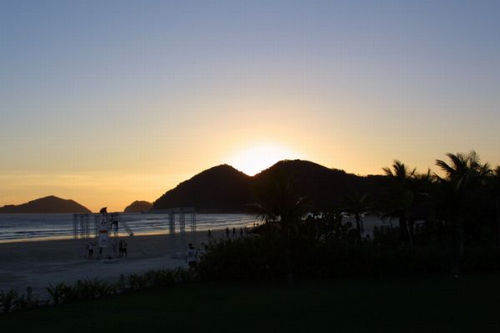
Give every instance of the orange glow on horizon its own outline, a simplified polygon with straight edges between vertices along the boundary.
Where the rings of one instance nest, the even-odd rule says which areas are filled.
[[[284,146],[272,143],[265,143],[249,147],[233,155],[228,161],[230,165],[250,176],[254,175],[265,169],[270,167],[278,161],[286,159],[293,159],[304,158],[300,154]]]

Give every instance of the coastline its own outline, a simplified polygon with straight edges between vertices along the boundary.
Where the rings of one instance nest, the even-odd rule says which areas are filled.
[[[5,243],[32,242],[72,239],[74,234],[74,221],[73,214],[0,214],[0,244]],[[130,214],[126,213],[119,216],[123,224],[120,228],[119,236],[127,236],[131,231],[136,235],[168,235],[170,229],[169,216],[160,214]],[[197,214],[195,231],[204,231],[229,228],[238,228],[251,226],[259,220],[256,216],[239,214],[240,215],[222,214]],[[94,233],[94,219],[90,219],[89,224],[89,231],[91,237]],[[186,222],[186,232],[191,232],[191,223],[189,219]],[[176,222],[176,232],[180,233],[180,226]]]
[[[50,284],[62,282],[70,285],[78,280],[96,278],[108,281],[117,281],[121,275],[128,275],[155,269],[173,269],[186,266],[184,255],[189,243],[200,249],[202,248],[202,243],[208,243],[208,231],[196,231],[183,234],[165,235],[143,235],[120,237],[128,242],[128,256],[123,258],[105,259],[87,259],[85,247],[86,243],[85,239],[64,239],[22,242],[0,243],[0,290],[5,290],[13,289],[19,292],[25,292],[28,286],[33,287],[33,294],[42,297],[46,296],[46,287]],[[216,230],[211,232],[214,239],[224,237],[224,230]]]

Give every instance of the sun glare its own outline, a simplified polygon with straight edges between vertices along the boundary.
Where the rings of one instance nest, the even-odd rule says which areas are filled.
[[[285,147],[273,144],[266,144],[257,146],[251,147],[234,155],[233,157],[229,159],[229,164],[248,175],[252,176],[265,169],[277,162],[284,159],[295,159],[300,158],[299,154],[290,150]]]

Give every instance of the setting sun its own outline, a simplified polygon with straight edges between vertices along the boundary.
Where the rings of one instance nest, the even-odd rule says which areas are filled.
[[[228,163],[237,169],[251,176],[252,176],[265,169],[277,162],[284,159],[292,159],[303,158],[301,155],[283,146],[275,144],[263,144],[248,148],[236,154],[231,158],[230,158]]]

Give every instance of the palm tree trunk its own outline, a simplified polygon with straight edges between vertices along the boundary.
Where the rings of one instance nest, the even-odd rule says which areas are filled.
[[[356,221],[356,225],[358,233],[358,237],[361,241],[362,237],[362,234],[361,219],[359,215],[356,215],[355,219]]]
[[[410,248],[413,248],[414,246],[414,221],[411,219],[410,219],[407,224],[408,230],[407,229],[408,234],[409,244],[410,244]]]
[[[399,217],[400,238],[400,240],[403,242],[407,240],[408,238],[407,225],[406,220],[403,214],[402,213]]]
[[[285,257],[287,268],[287,281],[288,285],[292,285],[294,284],[294,280],[293,267],[291,253],[290,246],[289,248],[288,244],[285,250]]]
[[[461,269],[460,270],[461,262],[464,252],[464,237],[463,222],[461,217],[457,217],[454,222],[454,236],[453,238],[454,242],[453,259],[452,270],[452,274],[454,277],[458,277],[460,273]]]
[[[498,230],[498,240],[500,246],[500,202],[499,204],[500,199],[498,198],[497,197],[495,204],[496,202],[496,222]]]
[[[293,265],[291,249],[291,226],[287,226],[285,234],[285,242],[284,251],[285,261],[287,269],[287,281],[289,285],[293,285],[294,283]]]

